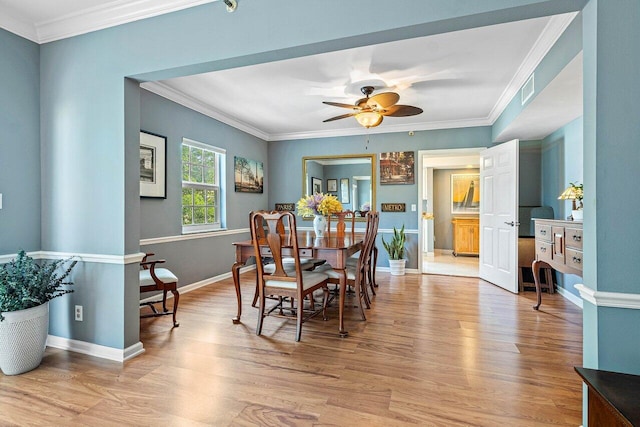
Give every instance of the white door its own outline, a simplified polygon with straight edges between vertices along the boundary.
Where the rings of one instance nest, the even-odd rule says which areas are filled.
[[[513,140],[488,149],[481,152],[480,169],[481,194],[480,207],[480,259],[479,274],[481,278],[514,293],[518,292],[517,274],[518,204],[518,154],[519,140]]]

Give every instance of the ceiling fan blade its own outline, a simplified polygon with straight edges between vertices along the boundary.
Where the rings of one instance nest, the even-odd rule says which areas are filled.
[[[423,111],[422,109],[417,107],[405,105],[395,105],[386,109],[386,111],[381,113],[383,116],[402,117],[417,115],[422,113]]]
[[[345,114],[337,116],[324,120],[322,121],[324,122],[328,122],[337,120],[354,116],[358,113],[347,113],[349,114]]]
[[[397,93],[391,92],[386,92],[378,94],[371,96],[368,103],[370,106],[372,102],[376,104],[385,109],[394,105],[399,101],[400,97]]]
[[[324,104],[337,107],[352,109],[358,109],[360,108],[352,104],[348,104],[333,102],[326,101],[322,101]]]

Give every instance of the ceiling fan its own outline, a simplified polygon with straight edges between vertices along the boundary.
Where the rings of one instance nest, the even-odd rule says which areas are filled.
[[[323,103],[329,105],[353,110],[353,112],[337,116],[325,120],[322,122],[328,122],[349,117],[355,117],[359,124],[367,128],[378,126],[383,121],[383,116],[402,117],[417,115],[423,112],[421,108],[405,105],[396,105],[400,98],[399,94],[392,92],[385,92],[370,96],[374,90],[374,86],[363,86],[360,91],[366,96],[356,101],[354,105],[325,101]]]

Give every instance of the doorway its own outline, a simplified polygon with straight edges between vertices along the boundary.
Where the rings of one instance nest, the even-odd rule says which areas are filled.
[[[466,209],[460,207],[460,202],[453,193],[451,185],[458,178],[467,179],[479,173],[480,153],[485,147],[478,148],[434,150],[421,150],[418,154],[419,166],[418,189],[421,199],[419,217],[419,238],[421,255],[419,265],[420,273],[472,277],[479,277],[479,256],[464,254],[454,254],[452,218],[478,218],[478,211],[474,208]],[[462,197],[463,201],[467,193]]]

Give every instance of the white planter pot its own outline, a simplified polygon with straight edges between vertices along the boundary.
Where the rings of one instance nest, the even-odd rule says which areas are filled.
[[[390,274],[396,276],[406,275],[405,274],[405,266],[406,260],[404,259],[400,259],[402,260],[389,260],[390,270]]]
[[[5,319],[0,322],[0,368],[5,375],[17,375],[34,369],[40,365],[46,346],[49,321],[49,302],[39,306],[24,310],[3,313]]]

